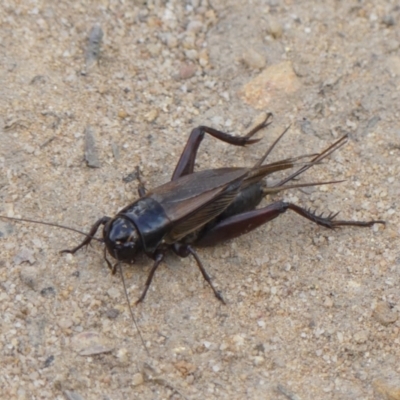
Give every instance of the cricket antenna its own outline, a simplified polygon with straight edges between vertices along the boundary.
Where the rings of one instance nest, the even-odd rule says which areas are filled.
[[[125,279],[122,268],[120,262],[116,262],[118,263],[113,267],[114,269],[118,268],[120,273],[125,295],[130,313],[132,320],[139,335],[144,348],[148,356],[150,357],[150,354],[147,348],[140,330],[137,322],[134,316],[132,308],[130,303],[126,285]]]
[[[11,220],[11,221],[22,222],[32,223],[55,227],[71,231],[85,236],[98,241],[103,242],[101,239],[91,236],[86,233],[71,227],[66,226],[48,222],[46,222],[35,220],[23,218],[8,217],[6,216],[0,215],[0,219]]]

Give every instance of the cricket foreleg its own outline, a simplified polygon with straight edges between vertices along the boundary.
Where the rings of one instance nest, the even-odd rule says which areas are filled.
[[[106,216],[101,218],[94,224],[84,240],[77,246],[71,250],[67,249],[66,250],[62,250],[61,253],[69,253],[73,254],[83,247],[89,245],[100,226],[106,224],[110,219],[110,217],[106,217]]]

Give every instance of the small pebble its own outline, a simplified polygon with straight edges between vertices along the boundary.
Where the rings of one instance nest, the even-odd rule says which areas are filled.
[[[178,45],[178,41],[177,37],[171,34],[169,34],[166,39],[166,43],[168,47],[172,49],[172,48],[176,48]]]
[[[158,42],[157,44],[149,44],[147,47],[148,52],[149,52],[152,57],[157,57],[161,52],[161,46]]]
[[[56,293],[54,288],[50,286],[48,287],[44,287],[46,288],[41,289],[40,294],[44,297],[48,297],[56,295],[54,294]]]
[[[175,363],[174,364],[175,368],[184,376],[186,376],[195,372],[197,367],[193,364],[184,360],[182,360]]]
[[[55,357],[52,355],[48,357],[45,361],[43,365],[43,368],[48,368],[54,361]]]
[[[154,122],[158,116],[158,110],[156,109],[152,109],[144,115],[144,119],[148,122]]]
[[[386,60],[386,66],[389,72],[392,76],[400,76],[400,57],[396,55],[390,55]]]
[[[267,109],[272,101],[276,102],[279,98],[283,101],[297,91],[301,86],[301,82],[294,72],[291,62],[285,61],[278,64],[272,65],[265,69],[258,75],[240,89],[239,94],[244,101],[256,108],[264,110]]]
[[[70,328],[73,324],[73,321],[71,319],[67,318],[61,318],[58,322],[58,324],[61,328],[66,329]]]
[[[190,50],[185,50],[185,55],[188,60],[194,61],[198,59],[199,55],[197,50],[193,49],[188,49]]]
[[[121,364],[125,364],[128,362],[129,358],[129,354],[127,348],[121,348],[117,351],[116,356]]]
[[[99,57],[102,40],[103,36],[103,32],[99,24],[95,24],[92,28],[89,34],[88,42],[85,59],[86,63],[86,68],[88,69],[94,65],[97,61]]]
[[[316,132],[313,127],[311,121],[307,120],[309,119],[305,119],[300,122],[300,128],[303,133],[311,135],[316,135]]]
[[[125,111],[127,110],[121,109],[118,112],[118,117],[122,119],[126,119],[124,118],[128,117],[128,113]]]
[[[276,20],[274,19],[269,19],[268,23],[267,24],[267,33],[271,35],[274,39],[278,39],[282,37],[283,31],[282,25]]]
[[[221,370],[221,366],[218,364],[214,365],[212,368],[213,372],[219,372]]]
[[[143,375],[141,373],[137,373],[132,376],[132,384],[133,386],[137,386],[143,384],[144,380]]]
[[[201,67],[205,67],[207,66],[209,62],[209,58],[207,49],[203,49],[199,51],[198,57],[198,61]]]
[[[120,290],[116,289],[118,288],[112,287],[109,289],[108,289],[107,293],[113,300],[117,299],[120,295]]]
[[[111,308],[106,311],[106,316],[110,319],[116,319],[120,313],[119,310],[115,309],[116,308]]]
[[[229,345],[225,342],[224,342],[220,345],[219,349],[220,351],[224,351],[228,349],[229,347]]]
[[[257,323],[259,327],[264,328],[266,325],[265,321],[261,320],[257,321]]]
[[[0,221],[0,238],[9,236],[12,232],[13,234],[14,229],[13,225],[7,222]]]
[[[382,23],[388,27],[394,26],[397,23],[392,15],[385,15],[382,19]]]
[[[245,52],[243,56],[243,60],[248,67],[255,69],[261,69],[265,67],[266,63],[266,59],[264,55],[252,48],[248,48]]]
[[[84,399],[79,393],[72,391],[65,390],[64,392],[63,392],[67,399],[68,400],[84,400]]]
[[[330,297],[326,297],[324,302],[324,306],[328,308],[331,308],[333,305],[333,301]]]
[[[218,115],[216,115],[211,118],[212,124],[214,126],[221,126],[223,123],[224,122],[222,116]]]
[[[94,131],[92,127],[88,125],[85,129],[84,135],[85,137],[85,143],[84,147],[85,147],[84,153],[86,162],[89,167],[94,168],[98,168],[100,167],[100,163],[97,150],[95,143],[95,140]]]
[[[253,358],[253,362],[255,366],[259,366],[263,364],[265,362],[265,358],[261,356],[256,356]]]
[[[180,80],[183,80],[188,79],[194,76],[197,70],[197,68],[195,64],[191,63],[184,63],[183,65],[182,63],[179,69],[177,78]]]
[[[38,283],[37,279],[38,273],[37,268],[33,267],[26,267],[20,270],[20,278],[23,283],[29,287],[34,290],[37,290]]]
[[[120,154],[119,147],[115,142],[111,143],[112,153],[113,153],[113,157],[117,160],[120,158]]]
[[[374,319],[384,326],[387,326],[397,321],[398,317],[397,313],[389,307],[389,305],[385,302],[379,302],[374,310],[373,315]]]
[[[235,344],[239,346],[242,346],[244,343],[244,338],[240,335],[234,335],[232,339]]]
[[[365,331],[359,331],[355,333],[353,337],[356,343],[361,344],[367,342],[368,338],[368,332],[364,330]]]
[[[194,21],[190,21],[186,28],[186,31],[195,33],[196,34],[201,31],[203,27],[203,23],[202,22],[197,20],[192,20]]]

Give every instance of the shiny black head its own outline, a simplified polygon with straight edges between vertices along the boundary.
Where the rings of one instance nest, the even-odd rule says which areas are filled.
[[[103,231],[103,237],[108,251],[110,255],[119,261],[127,262],[128,263],[133,262],[137,253],[143,250],[142,241],[140,236],[133,222],[123,216],[118,216],[105,224]]]

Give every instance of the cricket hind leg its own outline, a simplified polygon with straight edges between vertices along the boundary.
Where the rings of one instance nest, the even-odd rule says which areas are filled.
[[[247,233],[268,222],[276,218],[281,214],[290,209],[305,218],[317,224],[330,229],[334,229],[341,226],[346,226],[369,227],[377,223],[384,224],[386,223],[380,220],[364,221],[355,221],[335,220],[336,214],[331,213],[327,217],[323,217],[323,214],[319,215],[307,209],[288,202],[279,201],[262,208],[235,215],[225,219],[220,222],[207,231],[203,232],[195,242],[194,244],[200,247],[213,246],[218,243],[235,238]]]
[[[204,137],[205,133],[207,133],[217,139],[232,145],[240,146],[244,146],[249,144],[253,144],[259,141],[261,139],[252,139],[253,135],[270,124],[269,120],[273,114],[268,113],[263,121],[244,136],[233,136],[231,135],[206,126],[200,126],[192,130],[188,140],[178,162],[171,179],[173,181],[185,175],[191,174],[193,171],[198,149]]]

